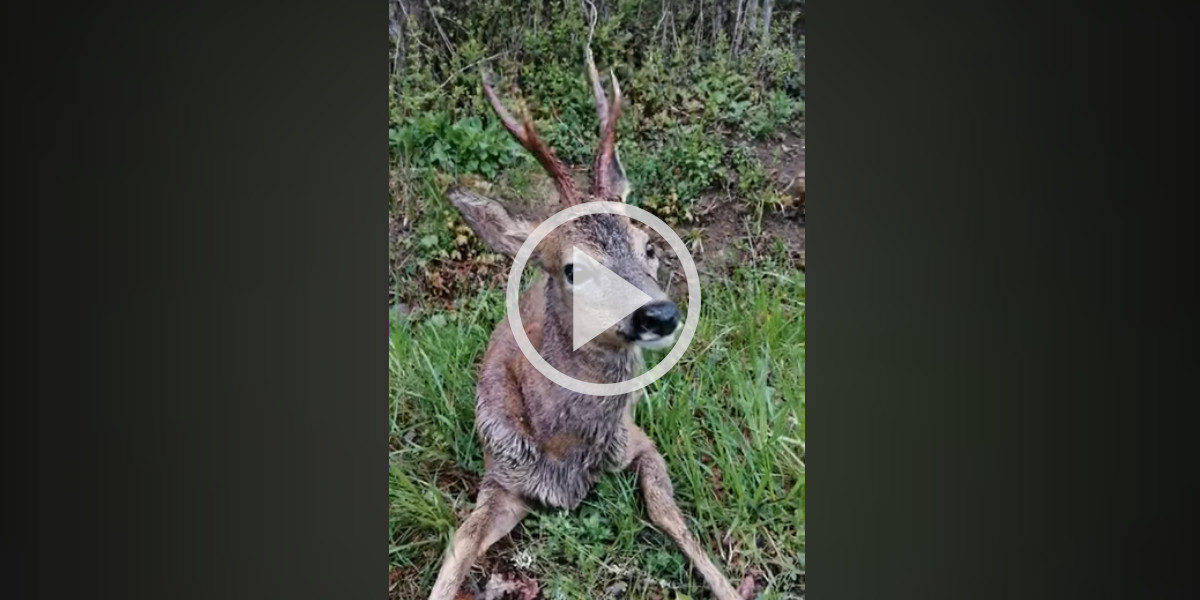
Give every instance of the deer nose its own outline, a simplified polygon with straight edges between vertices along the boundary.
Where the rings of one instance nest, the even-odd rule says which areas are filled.
[[[679,319],[678,311],[674,303],[667,301],[650,303],[638,309],[633,316],[634,329],[637,334],[650,333],[660,336],[665,336],[673,333],[677,326]]]

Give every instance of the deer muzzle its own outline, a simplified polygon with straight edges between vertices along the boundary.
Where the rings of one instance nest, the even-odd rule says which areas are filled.
[[[636,310],[633,315],[632,322],[635,340],[645,346],[656,347],[655,341],[669,343],[679,324],[680,319],[678,310],[675,304],[668,300],[650,303]]]

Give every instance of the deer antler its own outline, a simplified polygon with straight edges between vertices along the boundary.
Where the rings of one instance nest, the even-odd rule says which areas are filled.
[[[596,102],[596,107],[600,125],[598,126],[602,135],[606,127],[608,108],[606,94],[600,81],[598,72],[596,68],[590,46],[585,46],[585,56],[589,79]]]
[[[621,94],[619,84],[614,72],[609,71],[613,90],[612,104],[608,102],[596,68],[590,46],[585,46],[586,65],[595,100],[599,122],[600,140],[593,167],[591,194],[599,198],[606,199],[615,195],[623,198],[628,190],[625,175],[615,148],[615,130],[621,107]]]
[[[505,108],[499,100],[485,70],[481,68],[481,73],[484,92],[492,107],[504,126],[522,146],[532,154],[552,177],[560,196],[560,202],[566,206],[580,203],[580,195],[564,165],[538,137],[528,111],[523,113],[523,124],[518,122]]]

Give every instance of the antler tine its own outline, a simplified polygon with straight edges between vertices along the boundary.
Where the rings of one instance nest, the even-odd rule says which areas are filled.
[[[598,72],[596,68],[590,46],[585,46],[585,57],[588,74],[595,98],[596,104],[596,108],[599,120],[599,130],[602,135],[606,126],[608,108],[606,94],[600,81]]]
[[[486,71],[481,68],[481,74],[483,89],[485,94],[490,104],[504,126],[524,147],[529,148],[529,139],[524,127],[513,118],[497,97],[495,90],[489,79]]]
[[[614,191],[609,189],[609,171],[613,166],[616,124],[621,110],[621,96],[620,87],[615,72],[610,70],[610,76],[613,93],[612,103],[604,107],[603,94],[602,90],[597,96],[601,127],[600,141],[593,169],[593,194],[604,198]],[[599,89],[598,78],[593,78],[593,87]],[[589,73],[595,73],[594,65],[589,65]]]
[[[485,70],[481,67],[481,75],[484,92],[490,104],[504,126],[522,146],[534,156],[553,179],[560,196],[560,202],[565,205],[578,204],[581,199],[566,168],[549,147],[544,144],[537,135],[531,118],[527,110],[523,113],[523,123],[517,121],[507,110],[500,101],[489,79]]]

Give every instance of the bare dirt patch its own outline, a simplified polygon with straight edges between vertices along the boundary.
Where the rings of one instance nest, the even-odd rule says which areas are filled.
[[[805,139],[789,132],[783,132],[773,141],[756,144],[753,149],[755,155],[763,165],[772,181],[780,192],[792,198],[800,213],[801,221],[804,214],[805,186]]]

